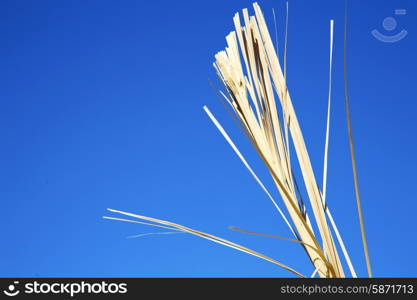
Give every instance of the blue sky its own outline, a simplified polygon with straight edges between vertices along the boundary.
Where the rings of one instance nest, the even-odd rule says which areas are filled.
[[[1,65],[0,112],[1,163],[0,182],[2,245],[0,252],[0,276],[110,276],[214,276],[253,277],[292,276],[287,272],[261,260],[188,235],[158,235],[132,239],[125,237],[156,230],[138,225],[101,220],[108,207],[169,220],[235,241],[271,256],[305,274],[313,271],[301,247],[288,242],[230,232],[227,227],[232,225],[255,231],[284,236],[291,234],[266,197],[204,113],[201,107],[207,104],[269,187],[277,195],[263,165],[214,95],[207,81],[216,79],[212,64],[214,53],[225,47],[224,37],[233,29],[232,16],[241,9],[252,5],[250,1],[8,1],[0,2]],[[365,222],[374,275],[380,277],[417,276],[415,233],[417,145],[416,136],[417,2],[413,0],[364,1],[350,0],[348,64],[352,117]],[[291,0],[288,57],[288,84],[317,177],[321,183],[325,130],[328,60],[329,19],[335,19],[335,44],[332,125],[329,158],[328,200],[359,275],[366,276],[350,163],[343,93],[343,25],[344,1]],[[277,14],[279,42],[282,46],[285,1],[259,1],[273,30],[272,6]],[[409,35],[397,43],[383,43],[370,34],[375,29],[388,36],[406,29]],[[395,17],[398,27],[389,33],[381,23],[387,17]],[[407,15],[395,16],[394,9],[407,9]]]

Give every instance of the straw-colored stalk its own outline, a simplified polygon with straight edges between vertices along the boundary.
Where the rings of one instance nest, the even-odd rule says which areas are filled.
[[[326,197],[327,163],[329,140],[331,101],[331,81],[333,50],[333,19],[330,23],[330,51],[328,103],[326,137],[324,156],[324,168],[322,189],[321,191],[315,177],[303,136],[286,83],[286,48],[287,34],[285,34],[284,61],[284,72],[283,72],[263,15],[258,4],[253,3],[255,16],[250,16],[247,9],[243,9],[243,26],[239,14],[233,18],[235,30],[226,36],[227,48],[215,55],[214,67],[220,80],[224,86],[224,91],[219,92],[220,97],[265,164],[283,201],[287,215],[280,207],[221,125],[208,108],[204,107],[205,112],[227,141],[276,208],[291,232],[294,238],[283,238],[236,228],[230,228],[236,231],[286,240],[300,244],[304,249],[313,266],[312,277],[317,274],[321,277],[345,277],[345,273],[333,233],[335,235],[351,275],[356,278],[356,273],[335,222],[330,212]],[[146,221],[140,222],[132,220],[108,217],[106,218],[160,227],[173,231],[189,233],[258,257],[275,264],[301,277],[306,276],[283,264],[262,254],[224,239],[167,221],[110,209],[110,211]],[[293,144],[298,162],[312,211],[308,211],[297,191],[298,185],[293,175],[290,153],[290,139]],[[319,233],[314,232],[312,223],[313,219]],[[287,5],[286,32],[288,24],[288,3]]]

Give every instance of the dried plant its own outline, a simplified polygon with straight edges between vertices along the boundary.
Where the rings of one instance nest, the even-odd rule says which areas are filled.
[[[281,239],[301,244],[313,266],[312,276],[328,277],[346,277],[336,242],[339,246],[352,277],[357,276],[340,233],[331,214],[326,198],[327,172],[331,103],[331,81],[333,53],[333,20],[330,21],[330,53],[328,107],[322,190],[320,189],[313,170],[303,136],[286,83],[286,48],[287,33],[285,38],[284,59],[284,71],[283,71],[259,4],[253,3],[255,16],[250,16],[247,9],[243,10],[243,26],[239,14],[233,18],[235,30],[226,36],[227,48],[215,55],[214,67],[224,89],[217,93],[223,103],[253,146],[266,166],[283,201],[286,213],[275,200],[221,125],[208,108],[204,107],[206,113],[273,204],[292,234],[294,238],[285,238],[253,232],[233,227],[231,229],[239,232]],[[142,220],[138,221],[129,219],[105,217],[109,219],[142,224],[167,229],[174,232],[186,232],[263,259],[279,266],[302,278],[306,276],[279,262],[262,254],[227,240],[171,222],[116,210],[109,209],[109,211]],[[351,129],[346,76],[346,105],[348,120],[350,142],[359,215],[369,276],[371,272],[362,217]],[[308,210],[299,192],[299,186],[294,175],[292,165],[293,161],[298,161],[304,185],[306,189],[312,211]],[[295,149],[296,157],[290,157],[290,141]],[[286,23],[288,27],[288,2]],[[345,72],[346,70],[346,46],[345,48]],[[316,225],[316,234],[312,222]]]

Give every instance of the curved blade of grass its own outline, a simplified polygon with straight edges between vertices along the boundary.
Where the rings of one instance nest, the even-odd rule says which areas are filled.
[[[357,203],[357,207],[360,224],[363,245],[367,268],[369,278],[372,277],[372,273],[367,241],[366,237],[360,198],[358,178],[356,163],[354,146],[352,132],[351,117],[350,110],[348,89],[347,68],[347,26],[348,20],[347,13],[347,9],[346,7],[345,16],[344,41],[344,75],[345,97],[345,106],[347,118],[348,127],[349,143],[351,156],[351,160],[354,180],[355,192]]]
[[[326,207],[326,202],[327,180],[327,174],[328,154],[329,140],[330,124],[331,102],[332,80],[332,73],[333,51],[333,47],[334,25],[334,20],[330,20],[330,51],[329,74],[329,81],[328,100],[327,119],[326,132],[326,136],[324,156],[323,179],[323,191],[322,196],[323,206]]]
[[[135,214],[117,210],[112,209],[108,209],[109,212],[117,213],[139,219],[160,224],[164,226],[170,226],[180,231],[186,232],[217,243],[251,255],[262,259],[272,263],[300,277],[305,278],[305,276],[293,269],[269,257],[250,249],[240,245],[216,236],[196,230],[174,223],[167,221]]]
[[[111,217],[107,216],[103,216],[103,219],[105,219],[119,221],[132,223],[144,225],[161,228],[172,230],[180,231],[181,230],[172,227],[164,226],[156,224],[149,223],[138,221],[126,219],[120,218]]]
[[[271,238],[278,239],[291,242],[300,244],[311,249],[317,253],[320,257],[323,253],[318,249],[313,246],[306,243],[300,240],[297,240],[274,235],[261,233],[250,231],[235,227],[236,226],[229,226],[230,230],[242,233],[259,236]],[[321,272],[319,267],[316,267],[317,272],[321,273],[321,274],[325,276],[327,275],[322,272]],[[326,260],[325,263],[329,268],[331,266],[330,265]],[[320,263],[321,263],[322,260],[316,260]],[[315,265],[314,263],[313,261],[313,265]]]
[[[287,0],[286,5],[286,12],[285,29],[284,52],[284,74],[285,90],[283,98],[284,98],[284,107],[282,111],[283,115],[285,139],[286,147],[285,146],[286,152],[286,156],[288,168],[292,172],[289,172],[289,180],[293,183],[293,175],[291,166],[290,151],[290,147],[288,130],[290,125],[291,117],[287,113],[287,104],[288,100],[287,96],[288,94],[287,79],[287,59],[288,37],[289,11],[289,4]],[[305,214],[305,207],[301,207]],[[279,57],[278,52],[277,55]]]
[[[349,269],[351,273],[352,277],[356,278],[357,276],[349,255],[346,248],[342,238],[336,225],[332,215],[329,208],[326,205],[326,213],[329,219],[333,229],[336,235],[336,237],[340,246],[342,250],[342,252],[348,265]]]
[[[162,235],[179,234],[185,233],[187,232],[177,231],[170,231],[166,232],[155,232],[145,233],[134,235],[128,236],[127,239],[132,239],[146,236],[155,235]]]
[[[233,231],[234,231],[247,234],[260,236],[283,240],[292,242],[304,245],[305,246],[310,248],[320,255],[321,255],[321,252],[316,248],[315,247],[304,242],[299,240],[288,238],[274,235],[261,233],[246,230],[233,226],[229,226],[228,228]]]
[[[275,36],[275,43],[276,41],[275,45],[277,54],[279,57],[279,48],[278,37],[277,24],[275,12],[274,8],[272,8],[273,18],[274,22]]]
[[[323,178],[323,189],[322,196],[323,206],[325,207],[326,213],[329,219],[343,253],[348,266],[352,276],[356,278],[357,276],[346,248],[342,238],[332,216],[332,215],[326,203],[327,177],[328,154],[329,142],[330,125],[331,103],[332,81],[333,50],[334,32],[334,20],[330,20],[330,43],[329,66],[329,80],[328,101],[327,118],[326,133],[325,148],[324,155]]]

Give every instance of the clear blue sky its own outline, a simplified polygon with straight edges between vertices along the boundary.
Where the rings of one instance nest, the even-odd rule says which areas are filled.
[[[270,188],[277,194],[261,162],[216,98],[206,79],[215,79],[212,63],[214,53],[225,46],[224,36],[233,29],[232,17],[237,10],[251,6],[251,1],[9,1],[0,2],[0,65],[0,118],[1,158],[0,179],[1,219],[0,276],[287,276],[291,274],[257,258],[187,235],[164,235],[125,239],[130,235],[156,231],[145,226],[103,220],[107,207],[134,212],[172,221],[233,240],[271,256],[308,275],[313,271],[301,247],[288,242],[230,232],[226,227],[232,225],[255,231],[289,237],[290,233],[266,197],[204,113],[201,106],[208,105]],[[351,0],[349,12],[349,71],[351,108],[365,221],[373,270],[376,276],[417,276],[416,210],[417,206],[416,178],[417,46],[417,2],[413,0]],[[328,58],[329,20],[335,18],[335,47],[332,125],[329,159],[328,200],[359,274],[366,275],[355,201],[344,111],[342,49],[344,1],[292,0],[290,6],[288,61],[288,83],[319,183],[321,179],[325,130]],[[280,45],[283,35],[284,1],[258,1],[273,29],[272,6],[276,10]],[[371,35],[373,28],[389,36],[406,29],[409,33],[403,40],[392,44],[380,42]],[[385,30],[381,22],[387,17],[395,17],[398,27],[391,32]],[[394,9],[407,9],[407,15],[395,16]]]

